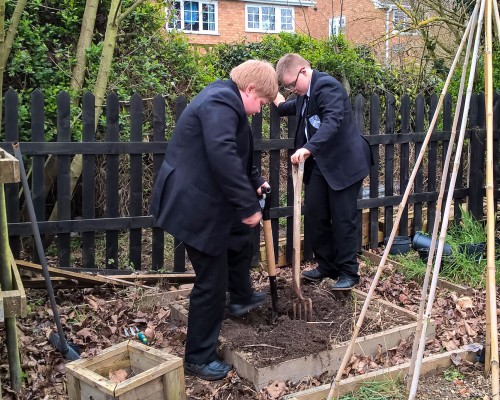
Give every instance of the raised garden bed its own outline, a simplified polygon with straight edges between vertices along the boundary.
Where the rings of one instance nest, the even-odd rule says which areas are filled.
[[[353,327],[367,295],[356,290],[336,296],[324,289],[315,285],[303,285],[304,296],[311,298],[313,303],[313,321],[292,320],[292,305],[296,297],[291,291],[290,285],[280,282],[279,289],[279,306],[280,316],[274,324],[270,323],[270,307],[269,303],[241,319],[225,319],[220,338],[220,351],[226,362],[233,364],[239,375],[252,382],[257,391],[274,381],[298,381],[305,377],[319,376],[326,372],[333,374],[339,367],[351,338]],[[401,340],[408,338],[416,329],[416,315],[402,308],[381,300],[372,300],[354,350],[355,354],[376,355],[398,346]],[[187,323],[188,301],[171,303],[171,318]],[[429,336],[434,335],[434,326],[432,322],[427,331]]]

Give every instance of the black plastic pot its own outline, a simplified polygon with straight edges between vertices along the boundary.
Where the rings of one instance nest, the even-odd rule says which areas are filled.
[[[483,242],[479,243],[471,243],[461,244],[459,247],[459,251],[464,254],[468,256],[475,261],[479,261],[482,258],[486,257],[486,251],[487,247],[486,242]]]
[[[420,232],[418,232],[414,235],[413,240],[413,247],[416,251],[423,248],[430,249],[430,248],[432,241],[431,237]],[[443,250],[443,256],[447,256],[451,255],[451,247],[447,244],[445,243]],[[436,250],[438,246],[438,243],[436,240]]]
[[[411,248],[411,238],[407,236],[396,236],[394,239],[393,243],[389,252],[389,254],[396,255],[400,255],[405,254],[409,252]],[[386,247],[388,242],[389,238],[390,237],[385,237],[384,242],[384,243]]]
[[[430,248],[419,248],[417,251],[421,260],[425,263],[427,263],[429,255]]]

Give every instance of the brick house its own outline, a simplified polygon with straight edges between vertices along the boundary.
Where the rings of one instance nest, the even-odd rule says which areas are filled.
[[[173,0],[173,7],[167,10],[167,29],[174,29],[186,32],[191,43],[202,45],[237,42],[244,39],[249,42],[261,40],[262,36],[282,32],[294,32],[308,35],[318,39],[326,39],[331,35],[336,35],[342,32],[351,43],[371,46],[380,62],[395,63],[409,56],[414,49],[409,48],[417,42],[415,33],[408,33],[394,36],[407,20],[406,14],[393,5],[389,0],[345,0],[341,1],[325,0]]]

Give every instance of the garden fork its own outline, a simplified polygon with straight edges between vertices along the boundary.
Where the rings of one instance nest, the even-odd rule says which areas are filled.
[[[308,321],[312,320],[312,300],[309,298],[305,298],[301,290],[300,275],[300,263],[301,241],[301,215],[302,185],[304,170],[304,162],[302,162],[297,165],[292,165],[292,175],[294,190],[293,226],[293,249],[292,270],[293,274],[292,281],[293,289],[299,300],[299,302],[293,302],[293,319],[304,319]]]

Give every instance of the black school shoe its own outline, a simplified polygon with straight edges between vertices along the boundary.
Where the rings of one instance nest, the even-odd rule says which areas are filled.
[[[232,365],[226,363],[218,360],[215,360],[210,363],[206,364],[192,364],[186,362],[184,368],[187,375],[195,376],[204,380],[211,381],[220,380],[226,377],[228,373],[232,369]]]
[[[266,295],[264,292],[254,292],[249,302],[244,304],[236,304],[230,303],[228,306],[228,315],[235,317],[240,317],[258,307],[265,301]]]
[[[312,282],[319,282],[325,278],[329,277],[329,278],[333,279],[337,279],[339,277],[337,276],[331,276],[320,271],[318,267],[315,268],[310,270],[302,271],[301,276],[305,279]]]
[[[350,277],[340,277],[337,282],[333,285],[332,285],[330,289],[333,290],[350,290],[359,283],[359,279]]]

